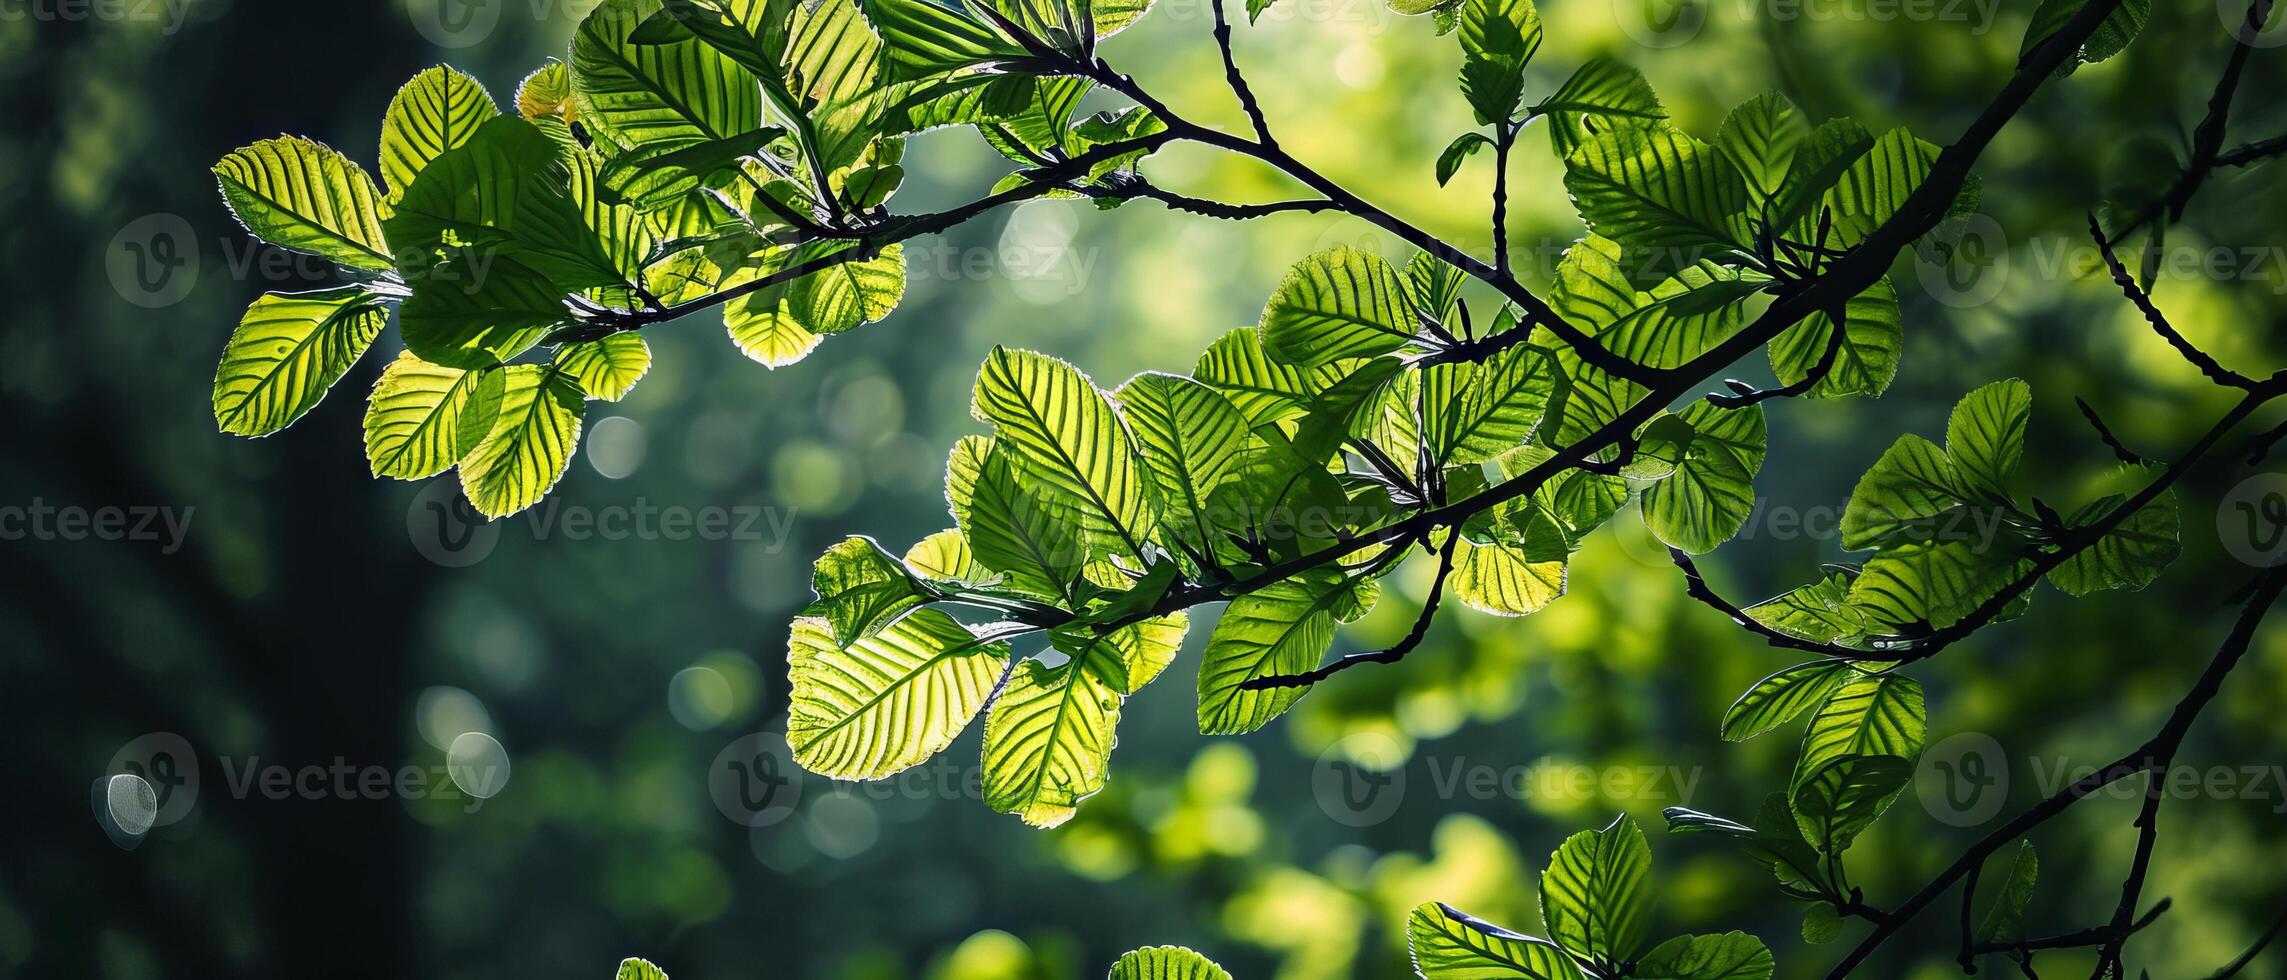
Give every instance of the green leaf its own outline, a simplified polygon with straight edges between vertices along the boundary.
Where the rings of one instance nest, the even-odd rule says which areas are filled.
[[[974,490],[993,445],[990,436],[971,435],[960,438],[948,453],[945,490],[949,513],[958,518],[966,512],[971,505]]]
[[[1836,182],[1825,191],[1820,203],[1833,211],[1833,226],[1827,247],[1848,247],[1858,244],[1893,217],[1928,174],[1939,150],[1933,145],[1917,139],[1903,127],[1884,134],[1844,169]],[[1796,232],[1805,243],[1816,237],[1809,227],[1798,226]]]
[[[566,149],[520,117],[496,116],[483,123],[465,143],[438,156],[415,179],[384,224],[392,241],[405,251],[407,279],[450,279],[454,289],[487,288],[503,263],[512,262],[538,272],[562,290],[625,284],[623,272],[607,253],[570,190],[573,178]]]
[[[1209,346],[1192,371],[1195,378],[1221,391],[1253,428],[1306,412],[1317,390],[1311,372],[1272,359],[1265,355],[1256,327],[1241,327],[1229,332]]]
[[[633,44],[628,36],[660,7],[657,0],[603,0],[582,22],[573,37],[570,65],[582,123],[603,143],[621,152],[643,148],[682,148],[755,131],[761,124],[761,94],[756,79],[715,48],[686,33],[682,40],[659,44]]]
[[[1926,733],[1926,715],[1922,687],[1912,678],[1897,674],[1857,675],[1827,697],[1808,722],[1794,780],[1798,784],[1833,759],[1848,756],[1894,756],[1910,762],[1919,755]]]
[[[216,422],[222,432],[258,437],[283,429],[318,404],[333,384],[364,354],[388,322],[388,310],[371,294],[353,287],[297,294],[268,293],[257,299],[248,309],[225,347],[214,382],[212,400]]]
[[[1536,612],[1564,594],[1567,584],[1567,563],[1561,559],[1550,560],[1504,544],[1476,544],[1465,542],[1459,545],[1456,563],[1448,583],[1456,599],[1472,609],[1495,615],[1522,616]]]
[[[1030,593],[1069,601],[1086,558],[1076,514],[1070,509],[1042,502],[1031,483],[1022,479],[1004,447],[996,440],[981,461],[969,493],[955,501],[955,512],[979,563],[1006,576],[1007,584]]]
[[[1630,975],[1638,980],[1769,980],[1775,971],[1775,961],[1769,950],[1759,939],[1742,932],[1733,931],[1721,934],[1684,936],[1671,939],[1656,946],[1638,962]]]
[[[1805,392],[1811,399],[1860,395],[1877,397],[1885,391],[1898,368],[1902,343],[1902,318],[1894,287],[1886,276],[1846,303],[1844,333],[1828,374]],[[1796,384],[1808,377],[1824,357],[1832,338],[1833,320],[1824,313],[1814,313],[1785,330],[1768,345],[1773,372],[1783,384]]]
[[[2105,19],[2083,44],[2074,57],[2061,66],[2061,71],[2069,71],[2075,63],[2094,63],[2107,60],[2125,49],[2141,32],[2151,13],[2151,0],[2124,0]],[[2086,5],[2087,0],[2043,0],[2034,12],[2020,50],[2020,58],[2069,23]],[[2235,18],[2228,26],[2236,28],[2239,23]]]
[[[1201,734],[1245,734],[1259,729],[1286,710],[1307,691],[1301,688],[1242,689],[1242,684],[1261,677],[1290,675],[1312,670],[1332,643],[1335,624],[1356,619],[1372,604],[1376,589],[1370,581],[1353,585],[1331,572],[1314,571],[1283,579],[1229,602],[1207,642],[1198,676],[1198,720]]]
[[[799,362],[823,340],[800,320],[801,314],[786,300],[791,287],[783,283],[757,291],[724,306],[724,321],[730,337],[746,356],[773,369]]]
[[[1867,561],[1851,588],[1850,602],[1871,622],[1896,627],[1951,627],[2030,569],[2019,544],[2005,539],[1986,540],[1974,537],[1892,543]]]
[[[1600,55],[1584,63],[1551,96],[1532,107],[1531,114],[1548,117],[1550,143],[1561,162],[1596,134],[1621,128],[1656,125],[1668,115],[1642,73],[1631,65]]]
[[[1466,158],[1475,154],[1478,150],[1494,145],[1491,139],[1480,133],[1472,131],[1464,133],[1452,141],[1441,153],[1436,163],[1436,178],[1439,185],[1444,187],[1459,169]]]
[[[1803,245],[1816,241],[1816,217],[1812,210],[1850,167],[1874,145],[1875,137],[1861,125],[1847,118],[1833,118],[1820,123],[1796,149],[1781,191],[1771,202],[1774,230],[1789,231]]]
[[[1857,482],[1839,525],[1845,550],[1862,550],[1877,547],[1919,524],[1961,505],[1960,479],[1945,451],[1920,436],[1910,434],[1900,437]]]
[[[907,278],[902,244],[885,245],[876,257],[840,262],[795,280],[787,301],[802,312],[801,321],[813,332],[821,334],[839,333],[886,318],[902,299]]]
[[[1730,161],[1742,178],[1752,204],[1760,205],[1779,196],[1798,147],[1812,132],[1792,103],[1777,92],[1767,92],[1730,110],[1714,141],[1715,149]]]
[[[1849,593],[1856,571],[1834,571],[1816,582],[1747,608],[1748,615],[1757,622],[1791,636],[1819,643],[1839,643],[1853,641],[1867,635],[1868,626],[1859,610],[1849,604]]]
[[[851,536],[823,552],[814,565],[813,588],[817,598],[806,614],[822,616],[831,626],[835,643],[846,646],[880,631],[884,626],[926,602],[929,597],[900,560],[885,551],[869,537]]]
[[[1245,418],[1218,391],[1187,378],[1146,372],[1123,384],[1115,396],[1136,436],[1145,469],[1150,476],[1159,505],[1161,532],[1202,555],[1211,553],[1217,543],[1206,507],[1212,493],[1237,475],[1240,459],[1253,440]]]
[[[420,171],[442,154],[467,142],[484,122],[501,113],[493,99],[477,80],[452,68],[440,65],[420,72],[397,92],[386,110],[380,142],[380,169],[388,205],[394,205],[411,185]]]
[[[1705,353],[1735,333],[1741,323],[1745,302],[1765,286],[1766,279],[1704,259],[1674,270],[1668,278],[1656,282],[1650,290],[1635,294],[1633,307],[1597,332],[1596,340],[1614,354],[1650,367],[1679,367]],[[1633,254],[1625,258],[1631,271],[1644,268],[1661,269],[1659,262]]]
[[[555,327],[570,320],[565,291],[545,275],[504,258],[491,262],[485,275],[468,279],[435,275],[412,282],[412,295],[400,306],[399,327],[407,347],[427,362],[472,370],[497,365],[533,347]]]
[[[544,496],[562,476],[579,435],[585,403],[576,381],[558,369],[536,365],[514,365],[495,369],[504,376],[502,399],[492,426],[460,462],[461,484],[470,503],[487,518],[498,518],[527,508]]]
[[[1408,261],[1404,270],[1409,297],[1414,308],[1423,315],[1444,323],[1454,317],[1461,291],[1470,278],[1459,268],[1428,252],[1416,252]]]
[[[1274,293],[1264,311],[1260,325],[1262,348],[1274,359],[1303,369],[1342,359],[1387,353],[1405,345],[1415,334],[1417,320],[1399,273],[1380,256],[1345,245],[1311,255],[1293,267]]]
[[[1819,852],[1832,855],[1845,852],[1864,828],[1870,825],[1913,778],[1913,766],[1908,760],[1888,755],[1845,755],[1834,757],[1806,773],[1792,788],[1791,802],[1803,834]]]
[[[1553,357],[1538,348],[1519,344],[1498,353],[1482,365],[1464,362],[1432,365],[1422,371],[1421,405],[1424,432],[1436,463],[1440,466],[1487,462],[1518,447],[1532,436],[1563,381]]]
[[[1202,955],[1187,948],[1171,946],[1143,947],[1122,955],[1113,965],[1108,975],[1108,980],[1232,980],[1229,973]]]
[[[996,347],[987,357],[974,390],[972,415],[995,426],[996,445],[1008,456],[1014,470],[1049,508],[1074,513],[1090,555],[1137,554],[1155,528],[1146,481],[1127,431],[1107,398],[1076,367],[1042,354]]]
[[[1025,823],[1038,827],[1055,827],[1070,819],[1083,799],[1104,788],[1124,691],[1129,687],[1126,666],[1118,651],[1097,643],[1055,668],[1035,659],[1020,663],[988,713],[983,746],[983,793],[988,807],[1017,814]]]
[[[1503,980],[1508,977],[1530,980],[1580,980],[1584,974],[1563,949],[1547,940],[1520,934],[1468,915],[1443,903],[1429,902],[1416,907],[1408,918],[1407,942],[1416,973],[1427,980]]]
[[[1506,123],[1515,116],[1522,92],[1525,68],[1543,39],[1540,21],[1531,0],[1462,0],[1459,16],[1459,39],[1465,57],[1460,72],[1460,88],[1482,124]]]
[[[1979,943],[2006,942],[2023,938],[2023,916],[2038,881],[2038,858],[2036,850],[2029,840],[2024,840],[2016,851],[2001,890],[1974,934]]]
[[[1552,854],[1547,870],[1539,878],[1544,922],[1552,938],[1572,953],[1603,963],[1621,963],[1632,959],[1646,937],[1651,896],[1649,880],[1650,854],[1643,832],[1624,813],[1602,831],[1582,831],[1571,836]]]
[[[785,135],[783,127],[766,126],[724,138],[692,143],[669,141],[644,145],[612,157],[602,171],[601,182],[613,197],[648,211],[662,210],[675,204],[683,197],[704,187],[718,187],[736,177],[744,159],[762,153],[769,143]]]
[[[917,765],[944,749],[980,710],[1007,668],[1008,643],[975,635],[944,612],[921,608],[846,646],[837,644],[825,620],[804,617],[794,620],[789,643],[789,697],[787,738],[797,764],[810,771],[840,779],[878,779]]]
[[[622,961],[615,975],[615,980],[668,980],[667,972],[645,960],[630,957]]]
[[[892,81],[912,80],[964,68],[1026,58],[1027,53],[1022,46],[962,12],[924,0],[862,0],[863,11],[885,42],[886,66]]]
[[[1729,837],[1738,842],[1747,856],[1771,872],[1780,883],[1797,888],[1824,887],[1819,857],[1802,838],[1801,832],[1783,794],[1771,794],[1755,827],[1681,807],[1668,807],[1664,812],[1671,833],[1705,832]]]
[[[1800,664],[1780,670],[1758,682],[1727,709],[1721,727],[1722,738],[1735,741],[1747,739],[1780,726],[1814,705],[1824,703],[1832,693],[1858,675],[1849,665],[1840,661],[1822,660]]]
[[[230,209],[249,232],[274,245],[323,257],[345,266],[369,270],[389,270],[395,265],[381,225],[373,180],[346,157],[323,144],[294,136],[260,141],[230,153],[212,168]]]
[[[1678,414],[1695,432],[1682,461],[1671,476],[1644,489],[1641,506],[1644,522],[1663,542],[1692,554],[1706,553],[1739,532],[1755,506],[1753,481],[1767,450],[1767,434],[1761,405],[1725,410],[1699,400]]]
[[[2098,538],[2097,542],[2069,558],[2047,574],[2047,581],[2069,594],[2079,597],[2110,588],[2140,589],[2150,584],[2181,553],[2178,512],[2174,495],[2172,491],[2161,494]],[[2126,496],[2114,494],[2092,502],[2064,518],[2067,528],[2086,528],[2102,522],[2127,503]]]
[[[505,376],[498,371],[469,371],[427,363],[407,350],[385,369],[370,396],[364,424],[366,454],[374,476],[411,480],[429,477],[455,465],[489,432],[504,392]]]
[[[1746,208],[1746,189],[1737,171],[1715,150],[1674,128],[1662,125],[1618,128],[1589,138],[1566,159],[1565,183],[1590,229],[1634,253],[1640,249],[1666,260],[1661,264],[1674,268],[1734,247],[1731,241],[1731,216]]]
[[[606,336],[596,341],[568,344],[558,351],[555,363],[575,378],[589,397],[610,401],[619,401],[641,380],[651,367],[651,354],[647,343],[636,333],[624,332]]]
[[[1839,914],[1831,904],[1813,904],[1805,913],[1801,928],[1801,935],[1805,942],[1812,945],[1823,945],[1833,942],[1841,936],[1842,922]]]
[[[1947,452],[1965,494],[1981,494],[1994,501],[2006,503],[2023,454],[2031,401],[2029,386],[2021,380],[2012,378],[1985,385],[1969,393],[1954,406],[1947,428]]]
[[[902,558],[906,566],[919,576],[941,585],[951,585],[966,589],[981,585],[992,577],[992,573],[976,563],[966,536],[959,529],[948,529],[932,534],[913,545]]]
[[[1100,656],[1119,659],[1125,681],[1119,693],[1131,696],[1160,675],[1177,655],[1188,626],[1188,616],[1180,611],[1099,633],[1092,626],[1072,625],[1051,632],[1050,639],[1054,647],[1078,661]]]

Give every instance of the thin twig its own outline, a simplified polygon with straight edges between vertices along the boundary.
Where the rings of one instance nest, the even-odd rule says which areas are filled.
[[[2084,417],[2095,430],[2104,444],[2111,449],[2120,461],[2127,464],[2140,466],[2149,465],[2151,460],[2130,450],[2119,440],[2092,406],[2084,399],[2076,396],[2075,401]]]
[[[2115,282],[2132,304],[2136,306],[2151,327],[2185,359],[2215,384],[2247,390],[2256,386],[2255,380],[2224,368],[2214,358],[2190,343],[2172,325],[2128,272],[2105,237],[2095,216],[2091,213],[2088,217],[2089,229]]]
[[[1456,549],[1461,534],[1448,534],[1445,544],[1440,548],[1438,569],[1421,611],[1409,633],[1393,646],[1383,650],[1350,654],[1318,668],[1300,674],[1263,676],[1247,680],[1240,685],[1241,689],[1254,690],[1311,686],[1347,669],[1369,663],[1394,663],[1404,658],[1425,639],[1438,611],[1446,581],[1454,565]]]
[[[1829,980],[1841,980],[1956,882],[1997,850],[2112,783],[2150,769],[2155,758],[2172,758],[2193,724],[2220,690],[2222,684],[2244,657],[2262,620],[2287,584],[2287,569],[2266,570],[2225,642],[2155,736],[2118,760],[2074,781],[1986,836],[1894,910],[1890,918],[1878,924],[1829,974]]]

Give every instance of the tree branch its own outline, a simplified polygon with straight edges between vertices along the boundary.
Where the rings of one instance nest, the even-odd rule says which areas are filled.
[[[2276,568],[2265,571],[2224,644],[2173,711],[2158,733],[2142,745],[2112,763],[2078,779],[1986,836],[1899,906],[1829,973],[1829,980],[1841,980],[1952,885],[2002,847],[2110,784],[2153,768],[2157,759],[2171,761],[2195,721],[2220,690],[2222,684],[2244,657],[2262,620],[2287,584],[2287,570]]]
[[[1421,611],[1409,633],[1396,644],[1384,650],[1345,655],[1326,665],[1300,674],[1263,676],[1247,680],[1240,685],[1240,689],[1255,690],[1309,686],[1350,668],[1368,663],[1394,663],[1404,658],[1424,640],[1438,612],[1446,581],[1453,567],[1460,534],[1451,532],[1439,552],[1438,569]]]
[[[2153,330],[2208,379],[2219,385],[2247,390],[2257,385],[2254,380],[2225,368],[2212,357],[2192,344],[2179,333],[2129,274],[2105,238],[2094,213],[2087,218],[2090,231],[2115,282],[2129,301],[2137,307]]]

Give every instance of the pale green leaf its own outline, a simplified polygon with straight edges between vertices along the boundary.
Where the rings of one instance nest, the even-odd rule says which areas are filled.
[[[1614,129],[1588,139],[1566,159],[1565,183],[1588,226],[1600,236],[1619,243],[1632,254],[1641,249],[1674,268],[1731,248],[1731,216],[1746,208],[1746,186],[1733,166],[1709,146],[1669,126],[1657,125]]]
[[[505,376],[498,371],[469,371],[427,363],[405,351],[384,370],[370,397],[364,424],[366,454],[374,476],[411,480],[429,477],[453,466],[489,431],[504,390]]]
[[[628,38],[643,21],[661,8],[656,0],[604,0],[587,15],[573,36],[571,67],[581,120],[600,142],[622,151],[644,148],[683,147],[732,137],[758,129],[761,122],[761,93],[756,79],[715,48],[692,36],[666,44],[632,44]]]
[[[1743,740],[1778,727],[1814,705],[1824,703],[1831,694],[1857,675],[1846,663],[1827,660],[1804,663],[1783,669],[1757,682],[1726,710],[1721,729],[1722,737],[1728,740]]]
[[[1087,558],[1076,513],[1070,507],[1053,505],[1043,500],[1035,485],[1023,478],[1003,444],[996,440],[981,461],[964,507],[957,499],[955,511],[978,562],[1004,576],[1009,585],[1036,595],[1069,600]]]
[[[1063,361],[1033,352],[996,347],[987,357],[974,389],[972,415],[995,426],[996,446],[1008,456],[1013,469],[1045,506],[1076,515],[1082,539],[1092,555],[1137,554],[1156,527],[1146,480],[1126,428],[1106,396],[1081,372]]]
[[[278,247],[314,254],[353,268],[385,271],[395,265],[380,222],[378,197],[371,178],[348,158],[323,144],[295,136],[260,141],[232,152],[213,167],[222,192],[233,213],[250,233]]]
[[[446,65],[425,69],[399,89],[385,112],[380,144],[380,169],[388,205],[394,205],[411,185],[420,171],[443,153],[467,142],[484,122],[501,113],[493,99],[477,80]]]
[[[1577,832],[1559,846],[1539,880],[1544,922],[1552,938],[1572,953],[1607,963],[1628,962],[1643,943],[1648,929],[1651,897],[1649,847],[1640,828],[1624,813],[1603,830]]]
[[[1253,440],[1245,419],[1220,392],[1187,378],[1149,373],[1136,376],[1120,388],[1115,397],[1134,432],[1158,499],[1161,531],[1200,554],[1210,553],[1217,544],[1206,508],[1212,493],[1237,474],[1241,456]]]
[[[501,404],[490,429],[459,462],[463,492],[478,511],[491,519],[526,509],[545,495],[562,476],[578,439],[585,402],[576,380],[556,368],[525,364],[496,369],[504,376]]]
[[[1026,824],[1052,828],[1072,818],[1083,799],[1104,788],[1124,691],[1128,686],[1126,664],[1109,644],[1085,648],[1084,656],[1051,668],[1036,658],[1020,663],[988,713],[983,742],[983,794],[988,807],[1017,814]]]
[[[371,294],[353,287],[298,294],[268,293],[258,298],[248,309],[226,345],[214,381],[212,400],[216,422],[222,432],[258,437],[284,428],[314,407],[376,339],[388,321],[388,310]]]
[[[1731,162],[1744,181],[1752,204],[1760,205],[1777,197],[1789,172],[1797,148],[1812,132],[1793,104],[1777,92],[1767,92],[1733,108],[1726,117],[1714,141],[1715,149]]]
[[[1183,947],[1159,946],[1133,950],[1121,956],[1110,969],[1107,980],[1231,980],[1230,974],[1221,967],[1195,951]]]
[[[1260,326],[1262,347],[1274,360],[1306,368],[1346,358],[1367,356],[1394,351],[1412,339],[1418,322],[1399,272],[1378,255],[1345,245],[1314,254],[1293,267],[1274,293],[1264,311]]]
[[[789,694],[787,739],[796,762],[807,770],[840,779],[880,779],[925,761],[948,745],[978,712],[1005,671],[1009,644],[976,635],[949,616],[934,609],[920,609],[845,647],[837,644],[826,621],[807,617],[794,620],[788,648]]]
[[[641,380],[651,367],[651,353],[648,345],[640,335],[629,331],[607,336],[595,341],[567,344],[557,352],[556,363],[575,378],[589,397],[610,401],[619,401]]]
[[[1408,946],[1416,974],[1428,980],[1580,980],[1584,976],[1569,954],[1549,940],[1523,935],[1476,918],[1442,903],[1428,902],[1414,908],[1407,925]]]
[[[805,615],[822,616],[831,626],[835,642],[845,646],[879,631],[887,624],[924,603],[929,596],[900,560],[885,551],[869,537],[851,536],[824,551],[814,564],[813,589],[817,597]]]
[[[1539,46],[1543,35],[1539,18],[1531,0],[1461,0],[1458,34],[1464,57],[1459,79],[1462,92],[1482,124],[1505,123],[1515,116],[1523,87],[1525,67]]]
[[[1230,601],[1208,639],[1198,677],[1198,717],[1201,734],[1242,734],[1260,729],[1306,693],[1304,688],[1242,689],[1244,683],[1261,677],[1293,675],[1313,669],[1331,644],[1336,623],[1354,618],[1371,604],[1372,582],[1351,585],[1333,573],[1314,571],[1283,579]]]
[[[1584,63],[1550,96],[1532,107],[1532,113],[1548,117],[1550,142],[1560,162],[1595,134],[1625,127],[1656,125],[1668,115],[1642,72],[1627,64],[1601,55]]]
[[[1753,481],[1767,450],[1767,434],[1761,405],[1726,410],[1699,400],[1678,415],[1695,433],[1674,473],[1644,489],[1641,503],[1644,522],[1663,542],[1692,554],[1706,553],[1737,533],[1756,507]]]
[[[1475,544],[1464,542],[1458,546],[1456,563],[1448,583],[1455,598],[1468,607],[1494,615],[1521,616],[1536,612],[1563,594],[1567,584],[1567,563],[1563,560],[1538,560],[1524,549],[1500,544]]]
[[[1946,452],[1958,475],[1960,488],[1967,494],[1982,494],[1991,501],[2006,502],[2011,499],[2010,489],[2023,455],[2031,401],[2030,387],[2022,380],[2012,378],[1988,384],[1970,392],[1955,405],[1948,422]]]

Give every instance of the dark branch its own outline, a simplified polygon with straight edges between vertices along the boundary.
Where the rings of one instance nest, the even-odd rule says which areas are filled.
[[[1276,143],[1266,119],[1254,94],[1237,65],[1232,45],[1232,31],[1225,12],[1222,0],[1210,0],[1214,19],[1213,33],[1224,65],[1226,82],[1252,123],[1257,138],[1264,146],[1275,147]]]
[[[2115,282],[2132,304],[2136,306],[2154,330],[2207,378],[2217,384],[2247,390],[2257,385],[2254,380],[2224,368],[2214,358],[2190,343],[2175,329],[2128,272],[2105,238],[2095,216],[2088,215],[2089,229]]]
[[[1262,676],[1243,682],[1240,689],[1255,690],[1309,686],[1350,668],[1369,663],[1394,663],[1404,658],[1425,639],[1438,611],[1446,581],[1453,567],[1460,534],[1451,533],[1439,551],[1439,565],[1428,595],[1413,627],[1398,643],[1384,650],[1345,655],[1330,663],[1302,674]]]
[[[1793,383],[1773,388],[1756,388],[1740,381],[1726,381],[1733,390],[1729,393],[1710,393],[1705,400],[1719,408],[1736,409],[1751,406],[1772,398],[1797,397],[1809,392],[1828,377],[1837,363],[1846,338],[1847,318],[1843,310],[1828,315],[1832,328],[1820,358],[1804,377]]]
[[[2276,149],[2254,153],[2241,160],[2226,163],[2221,152],[2229,110],[2254,43],[2270,13],[2273,0],[2252,0],[2235,36],[2235,45],[2217,85],[2211,94],[2204,117],[2195,131],[2188,165],[2166,193],[2144,206],[2109,238],[2099,237],[2102,244],[2116,245],[2141,227],[2159,220],[2165,213],[2169,222],[2179,221],[2191,200],[2218,165],[2239,166],[2285,150]],[[2250,148],[2242,147],[2235,155]]]
[[[2264,617],[2287,584],[2287,570],[2271,569],[2264,573],[2228,637],[2186,695],[2180,700],[2159,732],[2142,745],[2112,763],[2078,779],[1990,833],[1898,907],[1887,920],[1880,922],[1829,974],[1829,980],[1841,980],[1961,878],[1993,853],[2113,782],[2169,764],[2197,718],[2217,694],[2223,683],[2244,657]]]
[[[1864,655],[1864,651],[1834,644],[1805,640],[1777,630],[1756,620],[1743,609],[1720,596],[1707,583],[1690,555],[1671,546],[1668,550],[1671,561],[1683,572],[1687,596],[1722,613],[1746,630],[1765,638],[1772,646],[1806,651],[1836,658],[1857,658]]]
[[[2084,417],[2095,430],[2105,445],[2112,450],[2120,461],[2127,464],[2141,466],[2150,464],[2151,460],[2128,449],[2114,434],[2095,410],[2086,400],[2076,396],[2075,401]]]

